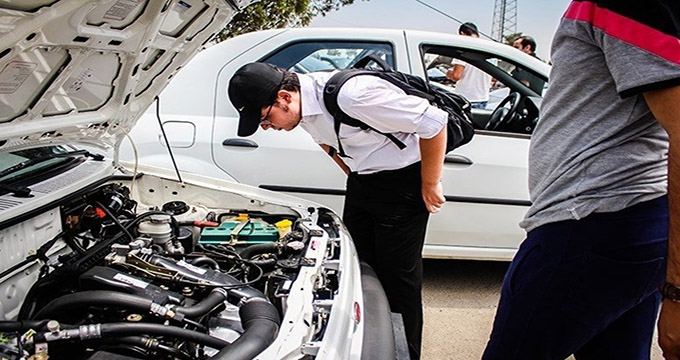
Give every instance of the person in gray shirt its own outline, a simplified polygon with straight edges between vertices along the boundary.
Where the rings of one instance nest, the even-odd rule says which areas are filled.
[[[555,35],[552,51],[553,66],[549,86],[541,106],[541,118],[532,137],[529,158],[529,187],[532,204],[520,226],[528,231],[505,277],[492,332],[483,359],[564,359],[573,354],[579,359],[649,359],[654,326],[663,293],[665,299],[659,329],[660,342],[667,359],[680,359],[680,207],[680,2],[668,0],[632,1],[571,1]]]

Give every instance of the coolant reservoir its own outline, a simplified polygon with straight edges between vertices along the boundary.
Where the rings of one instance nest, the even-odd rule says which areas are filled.
[[[149,216],[149,221],[146,221],[139,224],[138,231],[141,234],[146,235],[152,239],[154,244],[163,245],[170,241],[172,236],[172,228],[170,224],[171,219],[169,215],[162,215],[153,215]]]

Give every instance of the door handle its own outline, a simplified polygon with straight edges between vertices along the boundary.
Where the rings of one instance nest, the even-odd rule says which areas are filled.
[[[472,165],[473,161],[469,158],[465,156],[461,155],[454,154],[452,155],[447,155],[446,154],[444,163],[459,164],[468,165]]]
[[[249,148],[258,148],[259,146],[255,141],[248,139],[234,138],[230,138],[223,141],[222,145],[225,146],[248,147]]]

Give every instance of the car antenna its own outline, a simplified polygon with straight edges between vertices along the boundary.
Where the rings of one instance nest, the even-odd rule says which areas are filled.
[[[157,96],[155,96],[156,108],[156,116],[166,145],[173,164],[175,170],[177,174],[179,182],[183,184],[183,180],[182,180],[180,172],[177,166],[175,158],[168,140],[160,115],[160,98]]]

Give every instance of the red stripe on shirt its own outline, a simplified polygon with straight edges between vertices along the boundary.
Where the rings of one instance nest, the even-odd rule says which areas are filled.
[[[626,42],[677,64],[680,64],[680,39],[662,32],[651,27],[619,14],[607,9],[599,7],[594,3],[585,1],[571,3],[564,16],[565,18],[575,20],[586,21],[592,24],[593,26],[602,30],[607,34],[620,40]]]

